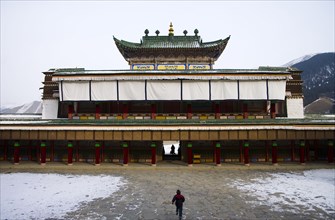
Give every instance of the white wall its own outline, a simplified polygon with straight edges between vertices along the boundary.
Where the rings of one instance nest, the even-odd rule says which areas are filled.
[[[287,101],[287,117],[290,118],[295,118],[299,119],[304,118],[303,100],[303,98],[287,98],[286,103]]]
[[[42,119],[57,119],[58,111],[58,100],[56,99],[53,99],[49,100],[43,100],[42,113]]]

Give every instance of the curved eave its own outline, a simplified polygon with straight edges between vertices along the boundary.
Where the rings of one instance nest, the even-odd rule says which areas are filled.
[[[211,42],[201,43],[200,47],[154,47],[156,48],[150,47],[145,47],[141,44],[124,41],[118,39],[114,37],[115,43],[120,52],[126,60],[141,55],[148,56],[152,55],[157,56],[162,55],[162,50],[170,52],[168,54],[175,53],[178,57],[178,54],[183,54],[187,52],[186,54],[190,54],[204,56],[209,56],[217,60],[224,50],[230,38],[230,36],[225,39]]]

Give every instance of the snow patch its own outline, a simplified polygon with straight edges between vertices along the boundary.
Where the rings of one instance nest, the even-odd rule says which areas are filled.
[[[302,173],[283,173],[269,174],[272,176],[264,179],[255,179],[250,183],[234,181],[234,186],[239,189],[253,196],[257,196],[257,201],[250,202],[254,205],[264,204],[270,206],[273,211],[290,211],[294,213],[299,213],[300,207],[304,207],[310,210],[315,210],[320,209],[329,214],[334,215],[335,213],[335,169],[322,169],[318,170],[305,171]]]
[[[61,219],[67,212],[75,210],[82,203],[86,203],[98,198],[105,198],[118,191],[121,186],[125,184],[122,178],[108,175],[93,176],[85,175],[71,175],[49,174],[15,173],[13,174],[0,174],[1,184],[1,200],[0,219]]]

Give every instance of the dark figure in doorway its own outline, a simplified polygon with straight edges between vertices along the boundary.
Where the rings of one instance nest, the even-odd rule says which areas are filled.
[[[182,218],[183,203],[185,202],[185,199],[183,195],[182,195],[180,190],[177,190],[176,194],[173,198],[172,203],[173,205],[175,202],[176,208],[176,215],[180,214],[179,215],[179,219],[181,220]]]
[[[173,145],[172,144],[170,154],[173,155],[175,155],[175,146]]]

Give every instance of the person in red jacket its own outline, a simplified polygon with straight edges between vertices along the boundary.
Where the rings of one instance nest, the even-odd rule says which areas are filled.
[[[183,195],[182,195],[180,190],[177,190],[176,194],[173,198],[172,200],[172,204],[174,204],[175,202],[176,208],[176,215],[180,214],[179,215],[179,219],[181,220],[182,218],[183,203],[185,202],[185,199]]]

